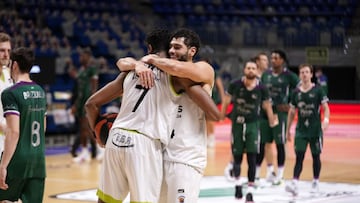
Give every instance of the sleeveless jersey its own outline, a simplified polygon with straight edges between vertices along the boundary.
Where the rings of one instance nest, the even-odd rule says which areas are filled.
[[[9,67],[8,69],[6,66],[2,67],[2,73],[0,77],[0,95],[2,91],[8,87],[9,87],[13,84],[10,76]],[[1,123],[5,124],[6,122],[5,118],[1,115],[3,115],[3,110],[1,102],[0,104],[0,123]],[[3,132],[0,132],[0,136],[3,135]]]
[[[44,179],[45,175],[45,135],[44,122],[46,111],[46,98],[44,90],[40,86],[33,82],[19,82],[8,88],[3,91],[1,97],[3,105],[5,117],[10,114],[15,114],[19,116],[20,122],[20,131],[19,140],[14,154],[8,166],[8,177],[17,178],[39,177]]]
[[[291,99],[290,105],[298,109],[298,119],[296,129],[296,136],[316,136],[321,135],[321,125],[320,110],[321,104],[329,101],[328,97],[320,86],[316,85],[313,88],[306,92],[303,92],[298,88],[295,89]]]
[[[261,78],[261,81],[268,89],[274,106],[281,104],[288,104],[290,99],[290,94],[293,89],[298,85],[299,81],[299,79],[297,75],[291,71],[285,68],[282,73],[281,73],[277,75],[273,74],[272,69],[270,69],[264,72]]]
[[[77,77],[77,96],[76,105],[77,109],[76,114],[81,117],[85,115],[85,111],[84,106],[87,100],[91,95],[92,94],[91,89],[90,80],[94,78],[97,79],[98,77],[98,72],[97,68],[93,66],[90,66],[85,69],[86,68],[81,68]]]
[[[182,94],[182,95],[178,102],[178,109],[176,119],[176,124],[169,143],[166,147],[164,153],[164,160],[181,163],[192,166],[201,173],[203,173],[207,163],[207,146],[206,142],[207,136],[205,114],[200,108],[200,107],[191,100],[187,94]]]
[[[242,79],[238,79],[230,83],[229,87],[227,91],[232,97],[232,101],[234,105],[233,109],[230,115],[230,118],[234,124],[237,123],[253,122],[258,120],[260,116],[260,112],[262,108],[262,102],[266,100],[270,100],[268,89],[258,81],[258,83],[253,89],[249,90],[246,87]]]
[[[149,89],[145,89],[141,87],[139,78],[134,71],[129,72],[124,80],[123,85],[124,92],[122,98],[122,103],[117,117],[113,124],[112,128],[121,128],[129,130],[134,130],[151,138],[160,140],[163,144],[167,144],[174,125],[177,106],[174,102],[180,97],[176,94],[171,83],[171,79],[168,74],[152,66],[153,72],[155,76],[155,86]]]

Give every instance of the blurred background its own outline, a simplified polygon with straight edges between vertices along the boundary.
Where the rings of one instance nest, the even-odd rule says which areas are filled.
[[[283,49],[287,54],[289,61],[288,67],[297,73],[297,65],[307,62],[321,68],[328,79],[328,96],[332,102],[355,103],[360,100],[360,5],[357,0],[139,0],[135,1],[127,0],[83,0],[1,0],[0,5],[0,31],[10,34],[13,40],[13,47],[25,46],[32,47],[36,53],[36,64],[41,70],[32,74],[33,79],[42,85],[47,92],[49,109],[47,134],[54,134],[53,139],[48,139],[49,145],[63,144],[69,141],[68,137],[55,135],[71,134],[75,131],[74,119],[69,111],[75,80],[70,71],[80,67],[79,56],[83,48],[90,48],[93,55],[93,61],[99,69],[99,88],[115,78],[119,72],[115,65],[116,60],[126,56],[141,57],[147,52],[144,40],[147,32],[156,27],[164,27],[172,30],[179,27],[190,27],[201,36],[202,46],[199,58],[208,58],[224,82],[225,88],[229,81],[241,75],[243,62],[261,52],[269,53],[274,49]],[[119,106],[119,101],[115,101],[103,109]]]

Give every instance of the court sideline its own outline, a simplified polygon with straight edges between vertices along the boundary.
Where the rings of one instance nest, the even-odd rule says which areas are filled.
[[[358,156],[360,149],[360,116],[357,111],[346,112],[341,109],[341,113],[332,112],[332,124],[329,129],[325,134],[324,141],[324,148],[322,156],[322,168],[320,182],[360,184],[360,160]],[[80,203],[78,202],[90,203],[95,201],[62,200],[53,198],[54,195],[72,192],[85,192],[88,190],[93,190],[97,186],[100,163],[94,160],[89,163],[77,164],[71,163],[71,156],[67,153],[57,153],[59,154],[47,156],[47,175],[44,202],[49,203]],[[218,178],[222,179],[224,169],[231,157],[230,150],[230,125],[228,121],[220,122],[216,125],[216,147],[208,150],[208,165],[205,172],[206,178]],[[292,143],[287,143],[287,155],[284,178],[291,179],[294,162],[294,155]],[[312,163],[310,154],[307,153],[305,158],[303,171],[300,179],[306,181],[312,179]],[[246,166],[244,163],[242,172],[242,176],[246,177]],[[262,167],[262,178],[265,174],[265,162]]]

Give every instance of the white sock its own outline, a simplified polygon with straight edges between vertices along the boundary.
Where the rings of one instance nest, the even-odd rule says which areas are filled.
[[[278,179],[282,179],[283,177],[284,171],[284,167],[282,166],[283,167],[278,167],[278,174],[277,175]]]
[[[272,173],[274,172],[274,167],[271,163],[271,165],[268,165],[267,168],[267,176],[268,176]]]

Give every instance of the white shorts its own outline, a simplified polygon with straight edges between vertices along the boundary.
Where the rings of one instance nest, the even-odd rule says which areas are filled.
[[[105,202],[122,202],[130,191],[130,202],[158,202],[163,175],[162,152],[161,142],[150,138],[142,134],[133,131],[129,131],[117,128],[111,130],[106,144],[104,158],[101,170],[99,187],[97,193],[98,197]]]
[[[196,169],[188,165],[176,162],[164,161],[164,176],[163,183],[161,188],[160,203],[180,203],[185,202],[194,203],[198,202],[199,195],[200,189],[200,183],[202,176]]]

